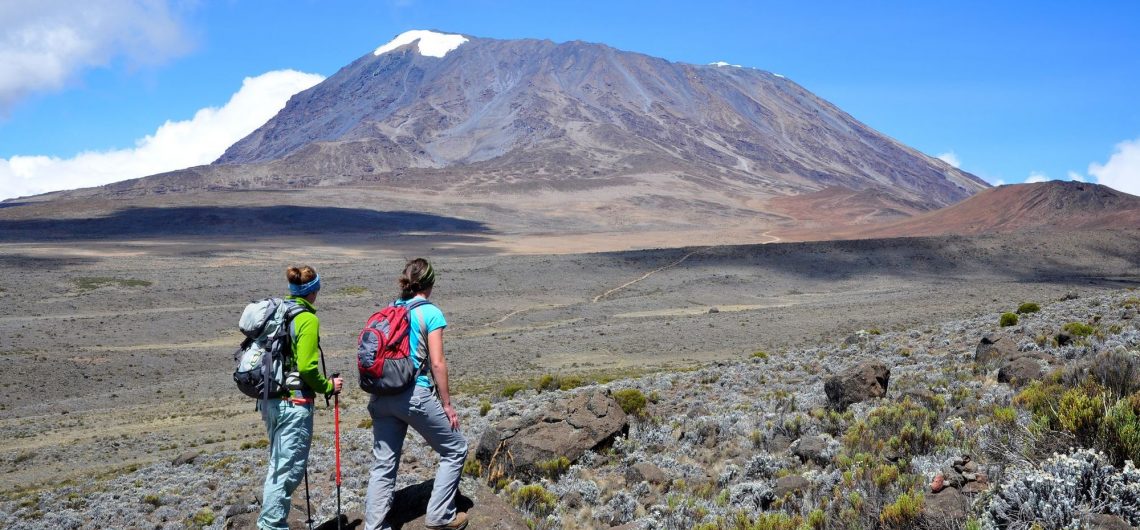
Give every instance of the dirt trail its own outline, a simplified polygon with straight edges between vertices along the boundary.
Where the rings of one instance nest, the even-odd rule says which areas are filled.
[[[132,310],[126,310],[64,314],[33,315],[23,316],[10,316],[0,317],[0,323],[7,322],[14,322],[81,319],[116,317],[126,315],[149,315],[159,313],[170,313],[200,311],[212,309],[240,308],[246,306],[244,302],[239,304],[204,305],[196,306],[149,308]]]
[[[685,261],[691,256],[707,249],[709,247],[703,247],[686,254],[674,262],[648,272],[638,278],[625,283],[594,297],[591,303],[596,303],[613,293],[619,291],[648,278],[655,274],[674,267]]]

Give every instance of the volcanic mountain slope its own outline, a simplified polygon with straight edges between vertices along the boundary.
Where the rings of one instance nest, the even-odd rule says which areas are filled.
[[[884,136],[782,76],[751,68],[682,64],[593,43],[487,39],[430,32],[411,32],[355,61],[313,88],[295,95],[273,119],[231,147],[213,164],[75,192],[52,194],[51,198],[162,196],[168,202],[185,193],[204,191],[357,188],[359,198],[379,190],[385,197],[400,196],[414,209],[447,214],[476,203],[492,204],[498,211],[474,208],[468,219],[494,224],[499,217],[541,217],[545,224],[594,232],[748,227],[741,233],[752,233],[799,218],[795,213],[771,207],[769,199],[837,189],[854,191],[845,200],[859,202],[862,191],[871,190],[889,216],[926,211],[957,202],[987,187],[983,181]],[[848,206],[853,217],[831,220],[843,225],[876,217],[857,204]]]
[[[954,205],[907,219],[881,225],[865,227],[839,234],[843,237],[892,237],[958,234],[965,235],[1012,232],[1030,229],[1065,229],[1070,230],[1133,229],[1140,228],[1140,198],[1102,185],[1077,182],[1052,181],[1040,183],[1005,185],[983,191],[968,199]]]

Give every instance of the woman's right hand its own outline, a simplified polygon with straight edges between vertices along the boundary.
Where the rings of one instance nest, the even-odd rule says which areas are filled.
[[[459,430],[459,419],[457,413],[449,401],[448,403],[443,405],[443,409],[450,423],[452,430]]]
[[[343,379],[339,377],[335,377],[331,379],[333,386],[333,394],[339,394],[343,387]]]

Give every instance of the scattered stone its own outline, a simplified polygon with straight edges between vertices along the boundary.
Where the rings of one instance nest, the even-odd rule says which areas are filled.
[[[984,476],[980,476],[981,479],[969,482],[968,482],[961,488],[961,492],[964,494],[972,495],[984,492],[989,488],[989,483],[984,478]]]
[[[941,491],[944,487],[944,476],[940,473],[936,475],[931,484],[931,490],[933,493],[937,493]]]
[[[826,466],[834,455],[835,452],[832,446],[833,439],[825,435],[818,436],[806,436],[799,439],[792,443],[790,447],[792,454],[798,457],[803,463],[813,462],[822,466]]]
[[[720,310],[716,307],[711,307],[708,309],[708,313],[711,314],[715,314],[720,312]]]
[[[510,418],[485,430],[478,445],[476,456],[486,470],[513,476],[532,477],[540,474],[539,464],[563,457],[575,462],[585,451],[599,449],[608,445],[615,437],[628,429],[627,416],[607,389],[595,389],[555,401],[535,422],[527,424],[519,418]]]
[[[1058,346],[1066,346],[1072,342],[1072,337],[1067,331],[1062,331],[1057,334],[1055,338]]]
[[[962,528],[968,516],[970,500],[953,487],[946,487],[938,493],[928,495],[925,499],[921,517],[927,528]]]
[[[193,463],[194,460],[200,456],[200,453],[196,451],[189,451],[181,454],[172,461],[172,466],[179,466],[188,464]]]
[[[979,366],[984,366],[989,365],[993,362],[1016,357],[1018,352],[1016,341],[1006,335],[998,333],[993,333],[983,336],[976,348],[974,360]]]
[[[1136,309],[1132,308],[1128,308],[1121,312],[1120,320],[1131,320],[1135,318],[1137,313]]]
[[[801,493],[806,491],[810,488],[811,483],[800,475],[789,475],[778,479],[777,478],[774,490],[774,494],[777,499],[782,498],[791,493]]]
[[[1039,360],[1031,357],[1018,357],[1003,365],[999,370],[997,378],[999,382],[1010,384],[1014,386],[1021,386],[1027,384],[1032,381],[1041,379],[1045,372]]]
[[[792,439],[782,434],[775,434],[768,442],[768,450],[774,453],[783,452],[789,448],[793,441]]]
[[[1083,517],[1081,522],[1085,523],[1084,527],[1100,530],[1129,530],[1135,528],[1119,516],[1107,514],[1091,514]]]
[[[668,484],[669,480],[660,468],[648,462],[639,462],[629,467],[626,472],[626,480],[628,484],[636,484],[643,481],[653,485],[661,485]]]
[[[849,405],[870,399],[885,396],[890,376],[890,369],[880,362],[873,361],[862,363],[828,379],[824,387],[829,406],[843,412]]]

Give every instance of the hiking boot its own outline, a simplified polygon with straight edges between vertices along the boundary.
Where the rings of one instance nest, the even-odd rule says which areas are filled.
[[[461,530],[466,528],[468,524],[468,518],[466,512],[458,512],[452,521],[443,525],[426,525],[427,530]]]

